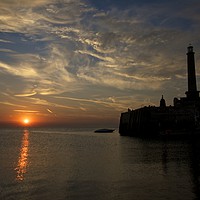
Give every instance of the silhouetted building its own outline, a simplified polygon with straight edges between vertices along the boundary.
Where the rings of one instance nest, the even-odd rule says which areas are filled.
[[[129,108],[129,112],[121,113],[120,121],[119,130],[120,135],[137,136],[150,136],[160,134],[188,133],[186,134],[197,132],[200,128],[200,119],[199,115],[200,111],[200,102],[199,91],[197,91],[196,79],[195,66],[195,61],[194,57],[193,46],[189,45],[187,53],[187,61],[188,83],[188,91],[186,91],[186,97],[174,98],[174,106],[166,106],[166,103],[163,97],[161,98],[159,107],[152,106],[140,108],[141,109],[131,110]]]
[[[187,98],[190,100],[199,100],[199,91],[197,91],[196,81],[195,64],[193,48],[191,45],[188,47],[187,58],[187,62],[188,78],[188,91],[186,93]]]
[[[193,46],[189,45],[187,55],[187,63],[188,81],[188,91],[185,92],[186,96],[187,97],[181,97],[180,99],[176,98],[174,98],[174,106],[195,105],[196,105],[200,106],[200,102],[199,91],[197,91],[196,79],[195,66],[195,61],[194,54],[195,54],[193,51]]]
[[[165,108],[166,107],[166,103],[164,97],[163,99],[163,94],[162,97],[160,101],[160,106],[161,108]]]

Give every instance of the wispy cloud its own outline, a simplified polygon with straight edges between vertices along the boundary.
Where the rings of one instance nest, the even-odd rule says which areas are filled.
[[[1,55],[0,70],[0,86],[2,100],[1,104],[13,107],[17,105],[21,107],[31,105],[30,110],[39,110],[51,114],[52,110],[59,114],[60,110],[67,110],[74,114],[79,110],[92,115],[91,109],[108,110],[112,112],[121,111],[134,104],[134,107],[147,103],[154,104],[158,94],[164,90],[169,92],[169,98],[179,93],[184,84],[185,70],[185,46],[191,42],[197,45],[196,49],[200,52],[199,29],[200,16],[199,12],[200,3],[193,0],[191,4],[185,0],[176,2],[170,1],[137,5],[137,1],[121,8],[117,1],[113,1],[112,6],[108,5],[100,9],[89,1],[73,0],[48,0],[22,1],[12,0],[8,1],[2,0],[0,4],[1,36],[0,41],[2,45],[0,51]],[[17,106],[15,110],[20,110]],[[196,58],[200,57],[198,53]]]
[[[31,92],[33,93],[21,94],[15,94],[16,97],[26,97],[33,96],[38,93],[34,92]]]
[[[49,113],[53,113],[54,112],[49,109],[46,109]]]
[[[15,51],[8,49],[0,49],[0,52],[13,53],[17,53]]]
[[[27,113],[38,113],[40,111],[30,110],[13,110],[14,112]]]
[[[3,101],[1,101],[0,104],[11,106],[16,107],[20,107],[25,108],[27,106],[24,106],[12,103]]]
[[[11,41],[3,39],[0,39],[0,42],[7,43],[13,43]]]

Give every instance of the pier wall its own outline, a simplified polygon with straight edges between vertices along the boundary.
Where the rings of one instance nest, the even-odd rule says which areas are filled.
[[[119,130],[120,135],[125,136],[153,136],[157,135],[162,132],[176,131],[178,130],[191,131],[197,126],[196,122],[195,113],[194,115],[195,109],[193,108],[184,108],[168,107],[164,108],[156,107],[145,107],[138,109],[134,110],[130,110],[127,112],[121,113],[120,121]]]
[[[157,121],[154,121],[152,117],[151,118],[151,113],[149,109],[143,108],[123,113],[121,113],[119,131],[120,135],[124,136],[128,135],[129,136],[141,136],[146,135],[153,134],[157,132]],[[149,132],[151,129],[151,133]]]

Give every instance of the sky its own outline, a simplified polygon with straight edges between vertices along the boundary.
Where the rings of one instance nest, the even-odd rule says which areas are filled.
[[[125,112],[128,108],[134,109],[150,105],[158,106],[161,96],[164,95],[167,105],[173,104],[173,98],[185,96],[187,89],[186,58],[187,46],[192,43],[195,52],[197,81],[200,85],[200,0],[102,0],[0,0],[0,124],[19,122],[25,118],[29,118],[33,125],[45,124],[54,125],[61,125],[81,127],[85,126],[114,127],[118,126],[121,112]]]

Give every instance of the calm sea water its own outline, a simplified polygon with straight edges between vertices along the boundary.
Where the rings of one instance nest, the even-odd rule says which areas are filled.
[[[120,137],[117,132],[109,134],[101,134],[93,133],[93,130],[46,129],[32,129],[28,130],[18,129],[0,129],[0,200],[88,200],[92,199],[97,200],[140,200],[138,199],[147,200],[151,199],[156,200],[169,200],[200,199],[200,141],[176,140],[147,140],[135,138],[124,137]]]

